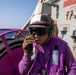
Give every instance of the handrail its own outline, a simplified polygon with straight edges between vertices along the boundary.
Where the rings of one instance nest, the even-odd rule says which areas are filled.
[[[17,34],[17,33],[28,32],[28,30],[22,30],[19,29],[15,30],[10,30],[1,34],[0,33],[0,37],[1,37],[14,32]]]
[[[4,44],[9,56],[16,70],[17,70],[18,66],[18,65],[15,59],[14,60],[14,56],[11,50],[7,41],[5,37],[5,35],[15,32],[16,33],[14,38],[16,38],[17,34],[19,35],[19,32],[21,34],[23,32],[29,32],[27,30],[23,30],[17,29],[19,30],[10,30],[5,32],[1,34],[0,35],[0,39],[1,37],[2,41]],[[23,34],[22,37],[25,37]]]

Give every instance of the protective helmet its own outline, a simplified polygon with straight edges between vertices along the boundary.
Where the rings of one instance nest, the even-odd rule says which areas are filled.
[[[51,17],[47,14],[42,13],[42,15],[40,12],[39,14],[35,14],[32,18],[30,22],[30,26],[33,25],[37,25],[35,26],[40,25],[49,26],[53,25],[53,21],[54,22]]]
[[[50,34],[50,29],[52,32],[53,28],[53,22],[52,18],[48,15],[43,13],[44,14],[37,14],[33,16],[30,22],[29,29],[31,35],[37,34],[39,36],[43,36],[47,34]]]

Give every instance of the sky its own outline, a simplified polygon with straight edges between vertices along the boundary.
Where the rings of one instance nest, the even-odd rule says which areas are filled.
[[[19,28],[19,29],[23,27],[27,21],[28,21],[32,14],[35,9],[36,6],[38,2],[38,0],[0,0],[0,28]]]

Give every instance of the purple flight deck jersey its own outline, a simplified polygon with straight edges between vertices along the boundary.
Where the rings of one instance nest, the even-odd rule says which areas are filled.
[[[25,55],[23,57],[19,64],[19,70],[22,75],[76,75],[76,63],[71,51],[66,42],[60,39],[61,38],[51,37],[51,39],[44,44],[42,45],[41,46],[44,51],[45,52],[41,52],[39,49],[36,57],[33,61],[33,59],[31,59],[31,56],[23,54]],[[45,69],[44,73],[46,70],[46,74],[42,74],[41,69]]]

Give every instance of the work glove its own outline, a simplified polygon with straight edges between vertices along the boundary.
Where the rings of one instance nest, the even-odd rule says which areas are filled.
[[[22,47],[23,47],[24,53],[31,55],[33,54],[33,45],[34,41],[35,41],[33,36],[26,36],[28,37],[24,37],[26,38],[24,39]]]

